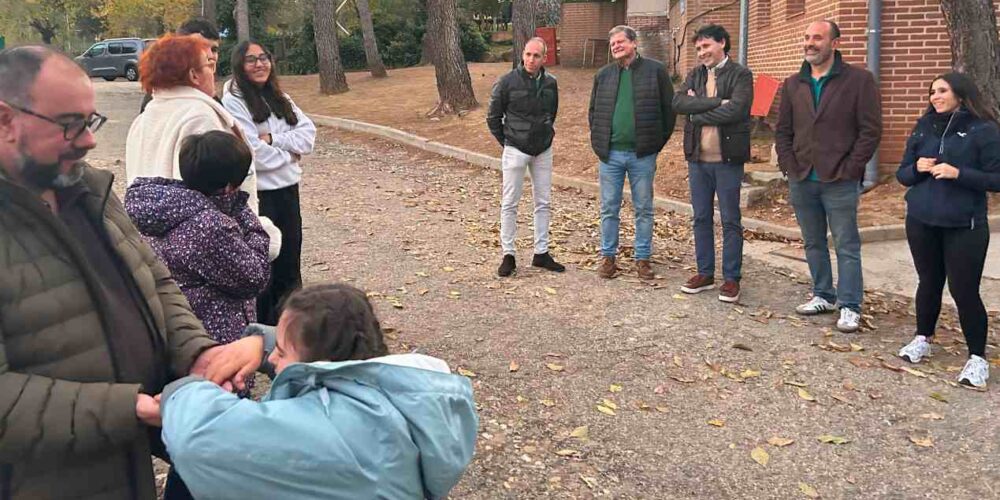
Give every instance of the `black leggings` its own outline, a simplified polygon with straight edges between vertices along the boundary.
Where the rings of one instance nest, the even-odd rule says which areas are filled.
[[[258,191],[260,215],[270,218],[282,233],[282,243],[279,255],[271,264],[271,279],[268,288],[257,300],[257,322],[269,325],[277,325],[280,304],[293,291],[301,287],[301,271],[302,223],[300,210],[299,189],[298,184],[277,190]]]
[[[987,313],[980,296],[980,286],[990,235],[987,223],[976,224],[974,228],[967,227],[953,228],[930,226],[907,216],[906,223],[907,238],[919,280],[916,298],[917,335],[933,336],[940,311],[944,284],[947,278],[949,290],[956,304],[962,329],[971,355],[984,356],[987,337]]]

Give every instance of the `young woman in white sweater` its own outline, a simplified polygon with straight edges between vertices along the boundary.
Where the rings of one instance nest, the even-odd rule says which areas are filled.
[[[222,104],[232,114],[254,151],[260,213],[274,221],[284,237],[281,251],[272,264],[271,283],[267,291],[258,298],[258,322],[275,326],[278,318],[277,308],[284,297],[301,286],[301,259],[302,227],[298,187],[302,174],[300,163],[302,157],[311,153],[315,144],[316,129],[313,123],[280,88],[270,53],[257,42],[249,41],[240,44],[234,49],[231,60],[233,78],[224,85]]]

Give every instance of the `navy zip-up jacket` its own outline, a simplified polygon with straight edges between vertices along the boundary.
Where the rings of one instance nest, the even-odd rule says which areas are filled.
[[[900,183],[909,188],[906,193],[907,215],[928,225],[943,227],[974,227],[987,221],[987,191],[1000,191],[1000,129],[995,122],[975,117],[963,107],[949,117],[942,116],[932,110],[919,119],[907,142],[904,156],[896,175]],[[930,173],[917,171],[916,162],[921,157],[937,158],[938,163],[947,163],[960,170],[957,179],[935,179]]]

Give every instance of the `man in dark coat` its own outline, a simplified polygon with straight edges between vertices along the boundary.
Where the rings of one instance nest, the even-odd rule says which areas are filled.
[[[799,72],[787,78],[783,85],[775,140],[779,166],[789,179],[790,198],[802,233],[813,285],[813,298],[795,309],[802,316],[832,312],[839,306],[840,317],[836,325],[839,331],[852,332],[858,330],[863,294],[860,235],[858,230],[857,209],[865,166],[877,149],[882,131],[881,107],[878,87],[872,74],[866,70],[844,62],[839,50],[840,29],[833,21],[816,21],[807,27],[803,45],[805,59]],[[834,289],[827,237],[828,227],[834,239],[838,265],[838,284]]]
[[[106,120],[96,111],[94,90],[89,78],[72,60],[45,47],[17,47],[0,52],[0,201],[0,414],[5,415],[0,431],[0,498],[152,499],[156,497],[151,457],[159,442],[159,392],[168,381],[190,373],[203,374],[214,381],[233,380],[243,387],[242,377],[251,372],[263,356],[263,342],[258,336],[220,347],[208,337],[167,270],[137,232],[111,188],[113,175],[80,162],[96,142],[94,134]]]

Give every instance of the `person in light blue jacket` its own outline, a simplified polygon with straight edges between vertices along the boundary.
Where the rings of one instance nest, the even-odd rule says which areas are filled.
[[[163,438],[174,465],[196,499],[369,499],[444,498],[458,482],[473,456],[478,424],[471,385],[466,377],[451,374],[444,361],[421,354],[388,355],[379,323],[365,294],[352,286],[337,284],[308,287],[294,293],[286,303],[274,336],[264,328],[247,329],[264,337],[265,350],[271,351],[263,370],[272,369],[277,375],[268,394],[259,402],[239,398],[211,383],[191,376],[169,385],[162,393]]]

